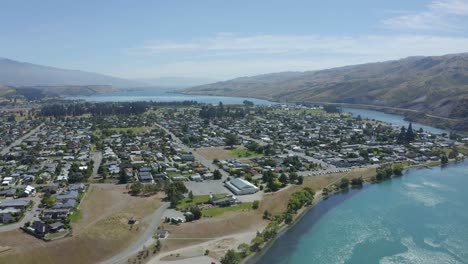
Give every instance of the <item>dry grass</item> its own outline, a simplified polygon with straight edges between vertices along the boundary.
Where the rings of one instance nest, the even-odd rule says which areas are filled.
[[[209,160],[219,159],[220,160],[224,160],[231,159],[235,158],[230,150],[227,150],[223,148],[200,148],[196,150],[196,152],[205,158]]]
[[[151,214],[159,207],[161,197],[156,196],[144,198],[132,197],[125,193],[125,186],[106,185],[108,186],[94,186],[87,195],[80,208],[83,217],[74,226],[74,237],[51,242],[45,242],[16,230],[0,234],[0,246],[8,246],[13,249],[5,253],[0,254],[0,263],[95,263],[103,260],[115,254],[129,245],[141,235],[149,223]],[[140,223],[131,230],[127,223],[128,219],[134,216]]]

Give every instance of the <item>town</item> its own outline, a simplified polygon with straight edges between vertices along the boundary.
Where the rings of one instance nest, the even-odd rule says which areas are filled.
[[[169,239],[181,237],[191,223],[204,220],[208,224],[223,216],[257,211],[264,216],[258,228],[266,226],[274,211],[265,209],[264,201],[287,191],[293,187],[314,183],[315,192],[329,193],[342,188],[342,179],[355,174],[352,184],[380,180],[379,175],[363,178],[365,170],[378,171],[388,165],[399,166],[400,171],[409,166],[438,164],[463,159],[467,151],[467,139],[455,134],[436,134],[407,127],[398,127],[378,121],[353,116],[334,106],[283,104],[257,106],[246,100],[243,105],[199,104],[195,102],[171,103],[89,103],[69,101],[62,101],[48,104],[34,105],[24,112],[6,111],[1,112],[0,141],[1,152],[0,171],[1,178],[0,197],[0,233],[18,231],[40,240],[61,243],[74,236],[80,236],[80,225],[91,226],[102,219],[85,214],[101,200],[92,200],[100,192],[104,193],[118,190],[104,211],[112,215],[113,205],[128,199],[159,199],[157,208],[149,212],[128,212],[119,219],[118,224],[136,232],[134,239],[144,232],[150,235],[131,250],[118,254],[115,250],[108,253],[109,263],[127,262],[142,263],[148,256],[148,245],[154,247],[153,255],[163,250],[171,252],[182,247]],[[144,231],[142,224],[156,212]],[[220,255],[206,250],[206,254],[219,259]]]

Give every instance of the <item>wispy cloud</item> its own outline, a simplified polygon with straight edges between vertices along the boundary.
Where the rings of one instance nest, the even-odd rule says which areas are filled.
[[[420,12],[405,14],[383,20],[382,23],[388,28],[400,30],[406,30],[443,31],[452,31],[467,30],[463,25],[462,21],[465,21],[468,16],[468,0],[434,0],[428,4],[424,10]]]
[[[172,57],[168,62],[149,66],[122,70],[119,74],[124,73],[128,76],[137,77],[184,76],[188,77],[207,76],[219,79],[223,79],[241,76],[281,71],[302,71],[322,69],[353,64],[388,60],[417,55],[443,55],[441,54],[467,52],[468,38],[443,36],[398,34],[386,35],[370,35],[350,37],[329,37],[302,35],[264,35],[242,36],[234,34],[219,34],[212,37],[201,38],[185,41],[159,44],[163,42],[156,42],[132,49],[133,54],[141,54],[146,58],[154,56],[156,62],[158,57],[163,56]]]
[[[190,53],[197,56],[206,56],[213,57],[222,56],[226,57],[250,54],[258,55],[267,54],[292,55],[296,54],[335,55],[368,55],[391,54],[409,55],[413,52],[420,54],[439,52],[456,52],[466,48],[467,38],[424,35],[371,35],[348,37],[327,37],[315,35],[263,35],[243,36],[232,34],[228,35],[224,33],[213,37],[200,38],[179,42],[173,42],[155,41],[139,47],[128,49],[131,55],[150,55]]]

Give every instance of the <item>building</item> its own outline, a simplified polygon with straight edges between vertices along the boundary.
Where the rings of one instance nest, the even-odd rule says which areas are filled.
[[[251,183],[245,180],[240,178],[237,178],[225,183],[225,186],[236,195],[241,195],[252,194],[258,192],[258,187],[257,187]]]
[[[143,167],[139,169],[138,174],[138,178],[141,183],[154,183],[154,180],[151,171],[151,169],[147,167]]]

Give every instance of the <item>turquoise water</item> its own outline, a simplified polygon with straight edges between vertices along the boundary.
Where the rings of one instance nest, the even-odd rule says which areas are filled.
[[[363,118],[373,119],[378,120],[392,124],[400,127],[403,126],[408,127],[409,122],[404,120],[404,117],[399,115],[389,114],[382,112],[371,110],[351,108],[342,108],[344,112],[349,112],[355,116],[359,115]],[[425,131],[438,134],[447,133],[447,131],[429,126],[413,122],[413,128],[417,130],[421,128]]]
[[[214,104],[218,104],[219,102],[223,102],[223,104],[242,104],[244,100],[248,100],[257,105],[265,105],[276,104],[270,101],[252,98],[236,97],[213,96],[197,95],[188,95],[172,93],[170,89],[158,89],[146,88],[136,91],[127,91],[102,94],[91,96],[69,97],[67,99],[91,101],[92,102],[110,102],[133,101],[149,101],[162,102],[185,101],[196,101],[200,103]]]
[[[360,191],[351,191],[347,194],[333,196],[308,212],[300,222],[278,239],[258,263],[266,264],[283,263],[293,264],[312,263],[316,264],[341,263],[396,263],[433,264],[452,263],[468,263],[468,193],[465,188],[468,184],[468,161],[447,166],[406,171],[403,177],[379,184],[371,185]]]

